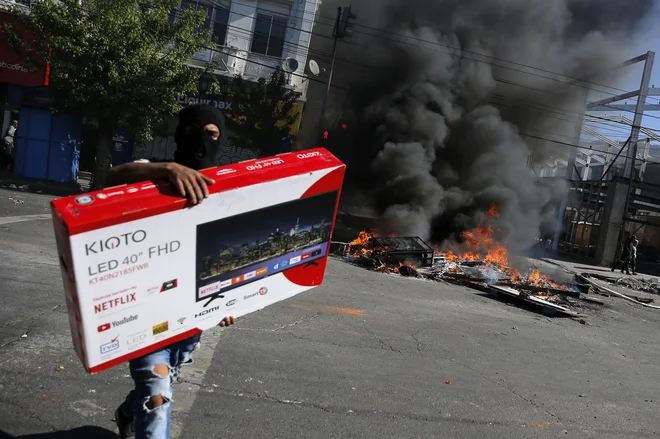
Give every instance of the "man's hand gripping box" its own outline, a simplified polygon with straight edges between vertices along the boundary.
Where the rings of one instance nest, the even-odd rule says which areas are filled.
[[[74,346],[87,371],[95,373],[143,355],[217,325],[226,316],[240,317],[320,285],[323,279],[345,170],[345,165],[323,148],[204,170],[203,174],[216,181],[209,187],[210,195],[202,204],[193,207],[184,199],[175,195],[170,185],[162,182],[143,182],[52,201],[52,213]]]

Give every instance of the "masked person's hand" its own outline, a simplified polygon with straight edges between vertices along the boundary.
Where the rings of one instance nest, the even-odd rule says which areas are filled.
[[[186,197],[192,204],[196,204],[200,203],[209,196],[208,186],[214,183],[213,180],[192,169],[176,163],[167,163],[166,166],[168,178],[172,184],[176,187],[182,197]]]
[[[219,326],[223,327],[227,327],[232,325],[236,323],[237,319],[235,317],[231,316],[227,317],[226,317],[220,322]]]

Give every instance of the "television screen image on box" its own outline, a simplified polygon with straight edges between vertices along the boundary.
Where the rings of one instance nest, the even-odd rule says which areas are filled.
[[[221,296],[233,289],[326,256],[328,252],[332,222],[338,195],[338,190],[291,201],[198,225],[197,230],[197,302]]]

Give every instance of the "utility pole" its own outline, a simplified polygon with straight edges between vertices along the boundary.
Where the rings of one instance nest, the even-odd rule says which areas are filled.
[[[631,138],[625,163],[624,178],[629,178],[631,185],[635,170],[635,164],[638,146],[638,143],[642,120],[644,115],[644,110],[646,103],[646,99],[648,95],[650,80],[654,62],[655,52],[648,51],[645,57],[645,61],[635,113],[631,133]]]
[[[566,212],[571,191],[569,190],[562,198],[557,214],[556,222],[552,245],[553,250],[558,250],[561,233],[563,230],[564,219]],[[581,108],[579,112],[579,116],[574,127],[574,139],[575,145],[580,145],[582,127],[584,120],[584,113],[587,103],[587,95],[585,89],[580,89],[577,91]],[[576,170],[576,165],[578,148],[570,148],[567,162],[566,179],[570,182],[580,178]]]
[[[351,6],[342,10],[342,7],[338,7],[336,19],[333,31],[333,37],[334,39],[331,65],[320,115],[318,129],[318,144],[321,139],[324,131],[323,126],[325,120],[325,116],[332,80],[338,43],[339,39],[352,36],[352,29],[357,15],[351,12]]]

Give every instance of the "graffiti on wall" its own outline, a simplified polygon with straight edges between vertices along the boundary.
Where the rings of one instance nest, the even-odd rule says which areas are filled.
[[[228,165],[247,160],[250,160],[258,158],[257,154],[252,150],[236,146],[231,142],[230,138],[227,138],[224,144],[221,148],[219,156],[215,159],[218,165]]]
[[[157,136],[142,146],[136,149],[135,158],[142,158],[152,160],[173,160],[175,148],[174,136]],[[255,159],[259,156],[252,150],[233,145],[230,139],[226,140],[214,162],[219,166],[234,164],[242,161]]]

